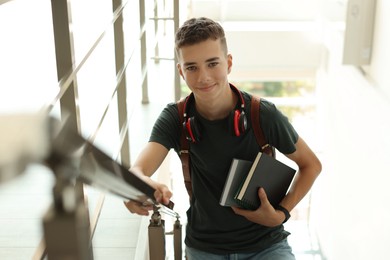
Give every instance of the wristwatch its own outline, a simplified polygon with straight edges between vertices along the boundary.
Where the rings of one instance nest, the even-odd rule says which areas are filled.
[[[284,219],[283,223],[286,223],[291,216],[288,210],[282,206],[281,205],[277,205],[275,209],[278,210],[282,211],[284,213],[285,217],[285,219]]]

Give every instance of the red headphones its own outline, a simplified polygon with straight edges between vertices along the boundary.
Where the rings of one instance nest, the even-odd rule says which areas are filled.
[[[245,113],[245,104],[244,99],[240,91],[234,86],[231,83],[230,86],[231,88],[239,98],[240,102],[241,102],[240,109],[237,109],[231,112],[229,116],[229,124],[232,131],[235,136],[239,136],[247,130],[247,119]],[[184,119],[183,126],[186,137],[187,140],[193,143],[198,143],[201,139],[201,134],[200,127],[195,117],[187,117],[187,104],[194,99],[193,92],[186,98],[183,111],[184,111],[183,118]]]

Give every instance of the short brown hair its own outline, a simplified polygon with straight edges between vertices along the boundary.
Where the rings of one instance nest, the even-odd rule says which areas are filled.
[[[195,44],[211,39],[215,40],[220,39],[222,47],[227,55],[228,50],[224,30],[220,24],[208,18],[204,17],[198,18],[192,18],[186,21],[179,29],[176,34],[175,41],[175,50],[178,55],[181,47]]]

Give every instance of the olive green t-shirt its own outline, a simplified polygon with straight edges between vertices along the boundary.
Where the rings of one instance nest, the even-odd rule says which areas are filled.
[[[217,254],[260,251],[281,240],[288,236],[282,225],[273,228],[269,228],[249,221],[245,218],[235,214],[230,207],[224,207],[219,205],[220,198],[232,159],[235,158],[253,161],[260,149],[256,141],[250,118],[251,95],[245,92],[241,92],[245,102],[245,113],[248,120],[248,130],[238,137],[233,134],[232,125],[232,120],[229,116],[223,119],[210,121],[198,114],[193,103],[187,106],[188,117],[195,117],[200,129],[201,141],[190,144],[192,192],[192,197],[187,214],[188,219],[185,242],[187,246],[208,252]],[[271,102],[261,99],[260,112],[260,123],[268,143],[284,154],[294,153],[298,135],[288,120]],[[168,149],[173,149],[178,153],[180,149],[180,140],[183,122],[179,122],[179,117],[176,103],[171,103],[162,111],[153,128],[149,142],[158,142]],[[240,109],[239,101],[236,109]]]

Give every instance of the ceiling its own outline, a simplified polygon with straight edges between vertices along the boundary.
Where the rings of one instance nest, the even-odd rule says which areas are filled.
[[[348,0],[188,0],[188,17],[195,17],[205,16],[220,22],[226,31],[229,49],[235,58],[235,73],[231,76],[256,78],[305,77],[309,75],[314,75],[323,62],[325,48],[322,41],[322,35],[324,23],[344,23]]]
[[[191,16],[206,16],[219,21],[305,21],[316,20],[320,18],[325,18],[332,21],[340,21],[345,19],[347,0],[189,0],[189,8]]]

